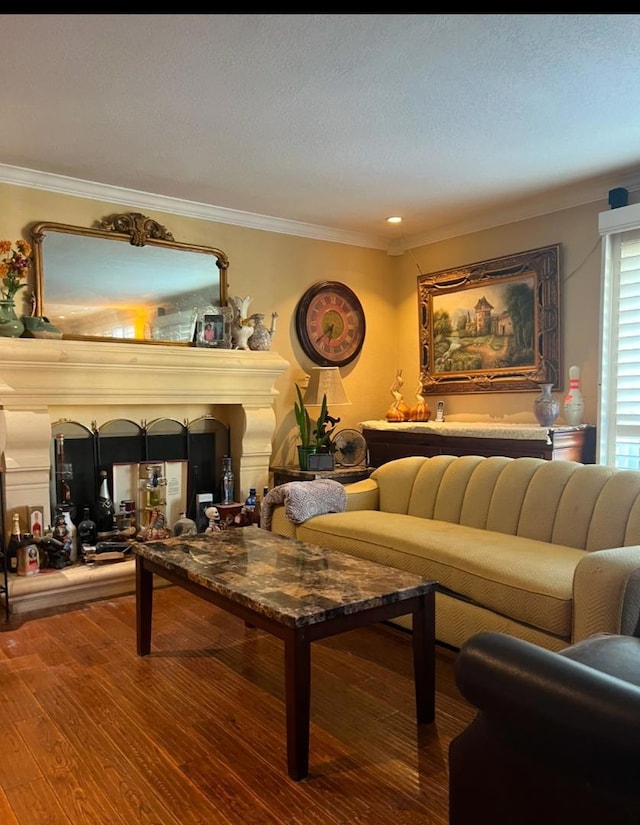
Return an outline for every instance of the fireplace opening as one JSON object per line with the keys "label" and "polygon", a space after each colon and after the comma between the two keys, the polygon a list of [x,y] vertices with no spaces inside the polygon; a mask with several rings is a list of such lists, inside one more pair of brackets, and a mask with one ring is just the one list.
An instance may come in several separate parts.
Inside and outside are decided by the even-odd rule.
{"label": "fireplace opening", "polygon": [[[213,416],[203,416],[182,422],[168,417],[137,423],[128,419],[112,419],[99,426],[93,422],[90,428],[79,422],[66,419],[52,422],[50,505],[52,517],[61,506],[68,507],[71,519],[77,528],[87,507],[91,519],[96,521],[102,471],[106,472],[107,486],[113,501],[115,513],[131,511],[131,501],[139,511],[138,491],[151,467],[171,468],[174,509],[166,513],[170,527],[183,510],[194,521],[197,516],[197,496],[210,493],[214,502],[222,501],[221,485],[223,458],[230,455],[230,428]],[[143,528],[148,514],[138,511],[133,519]]]}

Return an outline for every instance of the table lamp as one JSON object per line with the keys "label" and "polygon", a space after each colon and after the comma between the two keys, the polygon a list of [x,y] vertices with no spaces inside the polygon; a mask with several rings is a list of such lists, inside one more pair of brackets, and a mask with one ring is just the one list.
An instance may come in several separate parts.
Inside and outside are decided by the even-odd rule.
{"label": "table lamp", "polygon": [[[338,405],[346,405],[351,403],[344,388],[338,367],[317,367],[311,369],[308,386],[304,396],[304,402],[306,406],[321,406],[323,397],[326,396],[327,413],[324,421],[334,427],[342,420],[330,415],[329,409]],[[308,457],[308,469],[321,470],[332,470],[334,466],[333,454],[318,454]]]}

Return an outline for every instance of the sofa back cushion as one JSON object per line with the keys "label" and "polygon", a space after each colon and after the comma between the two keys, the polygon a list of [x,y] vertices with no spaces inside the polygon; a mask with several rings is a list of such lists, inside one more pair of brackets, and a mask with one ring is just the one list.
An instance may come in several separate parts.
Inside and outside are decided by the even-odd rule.
{"label": "sofa back cushion", "polygon": [[589,550],[596,550],[640,543],[640,472],[566,461],[547,461],[543,459],[469,456],[456,457],[440,455],[432,457],[408,457],[389,462],[376,469],[371,476],[379,488],[379,509],[479,528]]}

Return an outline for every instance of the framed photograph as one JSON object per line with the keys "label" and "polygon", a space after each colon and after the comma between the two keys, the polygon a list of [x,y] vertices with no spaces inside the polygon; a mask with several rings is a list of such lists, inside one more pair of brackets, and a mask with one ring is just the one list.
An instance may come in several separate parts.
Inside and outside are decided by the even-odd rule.
{"label": "framed photograph", "polygon": [[227,349],[232,349],[231,326],[233,318],[233,311],[231,307],[217,307],[209,306],[199,312],[196,325],[195,340],[197,346]]}
{"label": "framed photograph", "polygon": [[418,291],[420,335],[420,377],[424,394],[533,390],[541,383],[551,383],[555,389],[563,383],[560,371],[560,282],[559,273],[560,245],[553,245],[418,277]]}

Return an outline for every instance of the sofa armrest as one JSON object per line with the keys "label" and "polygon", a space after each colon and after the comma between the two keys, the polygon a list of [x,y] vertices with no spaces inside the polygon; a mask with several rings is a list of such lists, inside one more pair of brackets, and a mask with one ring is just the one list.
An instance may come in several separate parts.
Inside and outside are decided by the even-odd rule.
{"label": "sofa armrest", "polygon": [[637,635],[640,609],[640,545],[588,552],[579,562],[574,573],[573,588],[573,615],[572,642],[576,642],[596,633],[604,632],[627,635]]}
{"label": "sofa armrest", "polygon": [[271,516],[271,532],[291,538],[296,538],[296,525],[287,518],[285,506],[282,503],[273,508]]}
{"label": "sofa armrest", "polygon": [[347,497],[346,508],[347,511],[358,510],[379,510],[379,487],[375,480],[368,478],[344,486]]}
{"label": "sofa armrest", "polygon": [[624,773],[628,769],[635,788],[636,784],[636,768],[640,754],[640,688],[555,652],[505,634],[483,630],[465,642],[458,653],[455,665],[456,683],[463,696],[481,712],[488,722],[519,747],[535,752],[547,759],[596,775],[616,774],[615,781],[625,781]]}

